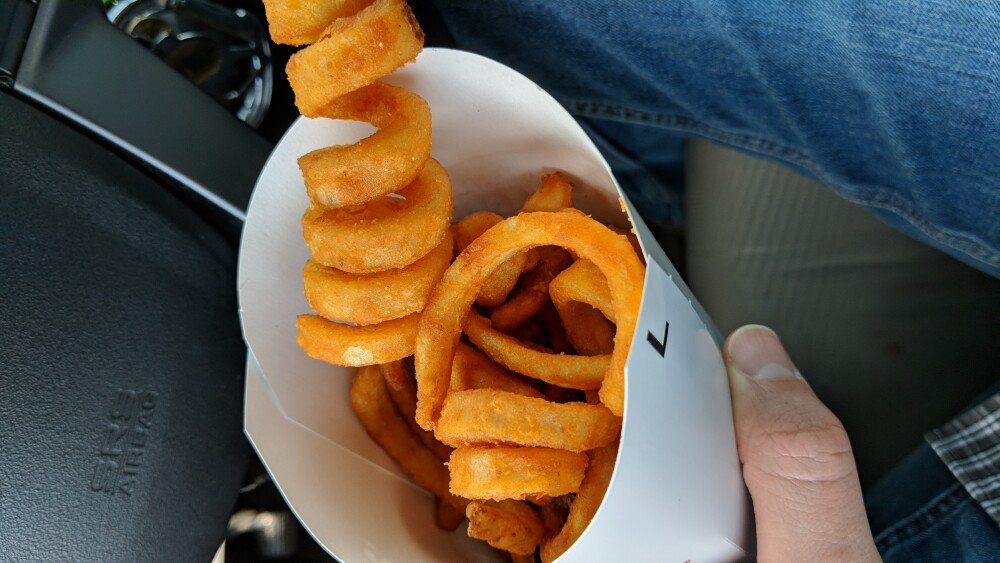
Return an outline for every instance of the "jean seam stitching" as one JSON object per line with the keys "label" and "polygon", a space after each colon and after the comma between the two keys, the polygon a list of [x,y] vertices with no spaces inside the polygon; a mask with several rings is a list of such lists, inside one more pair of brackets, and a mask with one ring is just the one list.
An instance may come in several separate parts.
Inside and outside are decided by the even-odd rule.
{"label": "jean seam stitching", "polygon": [[919,213],[914,210],[910,201],[896,193],[876,187],[860,189],[845,186],[831,180],[820,171],[814,160],[802,152],[760,137],[744,134],[728,132],[711,127],[685,116],[651,112],[614,104],[571,99],[563,99],[563,104],[573,115],[636,123],[693,133],[715,141],[736,146],[789,162],[807,170],[823,183],[838,189],[838,194],[845,199],[857,204],[892,212],[933,240],[982,262],[993,268],[1000,267],[1000,251],[995,251],[977,237],[940,228],[931,224]]}
{"label": "jean seam stitching", "polygon": [[[963,495],[965,489],[957,482],[916,511],[883,531],[874,538],[875,543],[883,557],[900,547],[906,542],[917,539],[932,529],[948,521],[963,505],[973,500],[967,495]],[[908,531],[908,529],[915,526],[916,531]]]}

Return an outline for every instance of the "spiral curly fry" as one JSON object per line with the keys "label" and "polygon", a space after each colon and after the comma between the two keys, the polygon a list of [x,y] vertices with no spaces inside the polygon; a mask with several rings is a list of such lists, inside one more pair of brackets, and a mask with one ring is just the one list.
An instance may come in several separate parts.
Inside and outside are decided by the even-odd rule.
{"label": "spiral curly fry", "polygon": [[578,353],[587,356],[600,355],[610,353],[614,345],[614,310],[607,282],[600,270],[591,261],[581,259],[555,277],[549,285],[549,295],[566,329],[566,337]]}
{"label": "spiral curly fry", "polygon": [[363,325],[380,323],[423,310],[429,292],[451,262],[452,254],[452,239],[448,236],[428,254],[410,265],[400,269],[378,272],[368,275],[352,275],[333,268],[325,267],[309,259],[303,270],[303,282],[306,298],[313,310],[326,318],[344,318]]}
{"label": "spiral curly fry", "polygon": [[366,6],[371,0],[325,0],[321,2],[313,0],[264,0],[265,9],[272,39],[277,43],[292,45],[302,45],[316,42],[328,25],[339,18],[353,15]]}
{"label": "spiral curly fry", "polygon": [[569,514],[563,526],[559,532],[542,543],[540,553],[542,563],[551,563],[570,547],[583,533],[595,515],[602,502],[612,477],[620,443],[616,442],[588,452],[589,463],[583,480],[576,495],[570,504]]}
{"label": "spiral curly fry", "polygon": [[469,503],[466,512],[470,522],[467,535],[485,541],[495,548],[507,551],[514,555],[527,556],[533,555],[536,547],[544,538],[545,529],[540,517],[526,502],[511,500],[497,501],[476,501]]}
{"label": "spiral curly fry", "polygon": [[455,449],[448,463],[450,475],[449,487],[452,494],[465,499],[484,500],[524,499],[550,496],[554,497],[577,491],[584,477],[588,461],[587,454],[541,447],[511,447],[479,448],[471,447]]}
{"label": "spiral curly fry", "polygon": [[414,480],[418,485],[431,492],[460,512],[464,512],[468,502],[449,493],[449,473],[441,458],[425,445],[400,415],[392,400],[385,381],[378,368],[373,366],[366,366],[355,373],[350,392],[351,406],[365,430]]}
{"label": "spiral curly fry", "polygon": [[585,390],[600,389],[610,366],[610,354],[595,356],[582,356],[550,353],[543,350],[536,349],[518,339],[495,330],[491,325],[489,320],[474,312],[470,312],[465,318],[463,329],[471,342],[494,361],[511,370],[548,383],[570,388]]}
{"label": "spiral curly fry", "polygon": [[319,314],[299,316],[297,343],[312,357],[340,365],[361,366],[394,361],[413,354],[414,321],[425,306],[431,290],[452,258],[452,244],[449,230],[452,212],[451,185],[445,168],[430,157],[431,115],[427,102],[411,91],[381,83],[378,79],[414,59],[423,47],[423,33],[404,0],[309,2],[305,0],[268,0],[266,7],[275,41],[310,45],[291,56],[286,71],[300,112],[306,117],[365,121],[377,127],[376,133],[353,144],[325,147],[301,156],[299,163],[310,204],[302,219],[303,236],[312,256],[303,271],[304,288],[309,304]]}
{"label": "spiral curly fry", "polygon": [[[297,317],[297,343],[307,355],[334,364],[360,367],[351,383],[350,405],[367,433],[421,486],[436,496],[435,521],[442,530],[453,530],[469,517],[468,535],[508,552],[514,562],[530,561],[540,545],[543,562],[559,557],[579,536],[597,511],[613,471],[624,406],[624,366],[637,318],[644,270],[633,233],[614,231],[572,208],[572,184],[558,172],[545,175],[514,218],[478,211],[452,225],[452,188],[446,170],[431,156],[431,109],[421,96],[378,80],[416,57],[423,47],[423,33],[404,0],[264,0],[274,41],[307,46],[292,56],[286,68],[299,110],[305,117],[368,122],[377,130],[354,144],[323,147],[297,159],[310,205],[301,219],[302,233],[311,256],[302,270],[304,294],[315,314]],[[463,330],[474,348],[458,340]],[[414,355],[416,375],[406,358]]]}
{"label": "spiral curly fry", "polygon": [[[487,230],[460,254],[439,281],[421,318],[416,344],[415,359],[418,388],[417,422],[425,429],[433,430],[449,388],[451,367],[464,322],[466,332],[478,346],[486,345],[486,337],[477,342],[469,327],[479,329],[478,334],[500,340],[481,317],[467,312],[483,283],[499,265],[521,250],[544,245],[560,246],[595,264],[608,282],[616,323],[614,346],[606,368],[596,375],[602,379],[582,388],[589,389],[600,387],[600,399],[616,416],[624,414],[624,369],[639,311],[645,268],[626,238],[615,233],[602,224],[573,209],[563,211],[526,213],[506,219]],[[578,356],[576,362],[593,361],[602,357]],[[562,362],[561,356],[549,354],[552,362]],[[513,365],[504,364],[517,372]]]}

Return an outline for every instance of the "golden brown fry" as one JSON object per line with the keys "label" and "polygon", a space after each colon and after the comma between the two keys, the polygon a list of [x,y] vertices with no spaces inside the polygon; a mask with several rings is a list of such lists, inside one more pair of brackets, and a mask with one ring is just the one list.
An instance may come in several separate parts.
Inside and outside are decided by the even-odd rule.
{"label": "golden brown fry", "polygon": [[[477,298],[477,303],[486,307],[502,307],[509,294],[514,288],[521,273],[533,270],[541,257],[537,249],[529,249],[520,252],[500,266],[483,286]],[[572,206],[571,190],[572,186],[557,172],[543,176],[539,189],[528,197],[520,212],[556,211]],[[521,324],[537,310],[530,300],[525,303],[519,303],[509,306],[507,311],[500,314],[502,326],[512,328]],[[484,227],[473,239],[486,230]]]}
{"label": "golden brown fry", "polygon": [[520,447],[516,448],[459,448],[454,451],[448,464],[450,472],[450,490],[455,495],[467,499],[486,500],[523,499],[539,496],[556,496],[574,492],[579,488],[588,462],[586,454],[546,448]]}
{"label": "golden brown fry", "polygon": [[440,497],[435,498],[435,524],[439,529],[450,532],[456,530],[466,518],[465,512],[461,511],[451,504],[442,501]]}
{"label": "golden brown fry", "polygon": [[358,367],[390,362],[412,355],[419,321],[420,313],[415,313],[405,317],[367,326],[353,326],[334,322],[315,315],[298,315],[297,320],[297,343],[304,352],[311,357],[337,365]]}
{"label": "golden brown fry", "polygon": [[452,261],[452,238],[448,234],[435,249],[412,264],[403,268],[370,274],[350,274],[336,269],[323,266],[311,260],[307,261],[302,273],[305,296],[311,308],[323,317],[363,325],[375,324],[422,311],[433,287]]}
{"label": "golden brown fry", "polygon": [[301,45],[313,43],[320,38],[325,28],[337,19],[352,16],[371,3],[371,0],[326,0],[322,1],[302,0],[263,0],[271,38],[276,43],[292,45]]}
{"label": "golden brown fry", "polygon": [[447,461],[453,449],[439,441],[432,432],[424,430],[416,424],[414,417],[416,405],[416,390],[415,381],[412,373],[403,359],[398,361],[378,365],[379,371],[385,380],[387,389],[399,413],[414,433],[420,438],[423,443],[443,461]]}
{"label": "golden brown fry", "polygon": [[476,350],[460,342],[457,347],[452,370],[450,385],[451,391],[458,391],[469,389],[490,388],[510,392],[529,397],[544,398],[543,394],[539,391],[513,374],[496,364]]}
{"label": "golden brown fry", "polygon": [[350,393],[351,406],[361,424],[374,441],[413,478],[417,484],[456,508],[463,511],[468,501],[456,497],[449,492],[449,475],[445,464],[419,440],[396,411],[388,392],[383,378],[376,367],[368,366],[358,370],[353,380]]}
{"label": "golden brown fry", "polygon": [[621,430],[621,420],[602,405],[591,405],[584,403],[554,403],[544,399],[533,398],[492,389],[474,389],[448,393],[435,428],[435,436],[444,443],[454,447],[511,446],[515,445],[544,447],[581,452],[605,445],[616,439]]}
{"label": "golden brown fry", "polygon": [[568,513],[569,498],[566,496],[545,499],[549,502],[538,503],[540,517],[545,528],[545,537],[551,537],[557,534],[564,526]]}
{"label": "golden brown fry", "polygon": [[[544,304],[537,314],[535,318],[542,330],[545,337],[546,345],[554,354],[574,354],[575,350],[568,339],[566,330],[558,313],[550,301]],[[609,348],[607,353],[611,353]]]}
{"label": "golden brown fry", "polygon": [[512,553],[507,553],[510,557],[512,563],[535,563],[535,559],[534,554],[525,555],[521,555]]}
{"label": "golden brown fry", "polygon": [[[487,280],[481,288],[476,300],[479,304],[488,307],[494,307],[503,303],[509,293],[515,286],[522,272],[533,268],[538,261],[538,254],[533,250],[529,250],[517,254],[499,266]],[[489,228],[504,219],[498,214],[487,211],[479,211],[470,214],[455,224],[454,228],[456,240],[456,247],[459,253]]]}
{"label": "golden brown fry", "polygon": [[527,198],[520,212],[553,212],[572,207],[572,185],[558,172],[543,175],[539,188]]}
{"label": "golden brown fry", "polygon": [[534,316],[548,300],[549,284],[564,270],[570,266],[571,260],[570,254],[561,248],[544,246],[536,249],[540,257],[538,265],[523,276],[513,296],[493,310],[490,317],[494,329],[504,331],[512,329],[526,322]]}
{"label": "golden brown fry", "polygon": [[321,110],[321,117],[369,122],[379,129],[375,133],[351,145],[336,145],[315,150],[300,157],[298,161],[309,197],[316,204],[332,207],[339,207],[364,203],[403,189],[417,177],[430,155],[431,135],[431,113],[427,102],[417,95],[402,88],[375,82],[356,91],[348,93],[333,101]]}
{"label": "golden brown fry", "polygon": [[401,415],[405,418],[409,415],[406,406],[407,401],[402,401],[404,405],[400,406],[397,396],[403,398],[406,394],[415,393],[415,382],[405,359],[377,365],[378,369],[385,380],[388,389]]}
{"label": "golden brown fry", "polygon": [[518,555],[532,555],[544,536],[544,525],[536,512],[526,503],[514,500],[496,501],[471,501],[465,510],[469,520],[468,535],[473,538],[483,540],[493,547]]}
{"label": "golden brown fry", "polygon": [[645,264],[645,256],[643,252],[637,236],[634,231],[634,228],[630,228],[626,229],[614,226],[615,225],[609,225],[610,229],[619,234],[626,236],[632,245],[634,250],[637,255]]}
{"label": "golden brown fry", "polygon": [[[427,430],[433,427],[449,387],[451,367],[464,319],[483,282],[497,266],[522,249],[543,245],[561,246],[595,263],[607,279],[613,300],[616,319],[615,347],[601,385],[600,397],[612,412],[621,417],[624,409],[624,366],[628,356],[641,299],[645,268],[632,249],[626,238],[616,234],[600,223],[574,210],[552,213],[527,213],[506,219],[483,234],[459,255],[436,286],[421,318],[415,349],[415,357],[418,394],[417,422]],[[576,388],[561,381],[550,381],[563,386]],[[489,328],[483,318],[479,326]],[[469,318],[482,318],[473,314]]]}
{"label": "golden brown fry", "polygon": [[507,296],[514,287],[523,271],[530,269],[528,265],[531,261],[532,255],[526,252],[516,255],[500,266],[483,286],[476,300],[481,305],[485,307],[494,307],[503,303]]}
{"label": "golden brown fry", "polygon": [[435,159],[429,159],[417,179],[400,193],[405,199],[386,196],[361,208],[351,207],[333,209],[312,206],[302,218],[303,235],[314,260],[321,264],[354,274],[364,274],[405,267],[430,252],[448,235],[452,208],[450,182],[444,169]]}
{"label": "golden brown fry", "polygon": [[587,453],[590,461],[584,480],[571,504],[567,520],[560,532],[543,543],[541,549],[541,558],[544,563],[549,563],[558,557],[577,540],[592,520],[602,502],[613,473],[618,450],[618,441]]}
{"label": "golden brown fry", "polygon": [[559,315],[562,319],[566,330],[566,337],[580,355],[587,356],[599,356],[611,353],[614,347],[615,327],[600,311],[583,302],[569,301],[562,306]]}
{"label": "golden brown fry", "polygon": [[522,324],[511,329],[504,331],[504,333],[523,342],[527,345],[531,345],[545,351],[550,351],[545,345],[545,337],[539,324],[535,320],[530,320]]}
{"label": "golden brown fry", "polygon": [[611,322],[615,322],[615,313],[610,292],[606,278],[592,261],[580,259],[561,271],[551,282],[548,289],[553,303],[558,311],[569,302],[580,302],[585,303],[599,310]]}
{"label": "golden brown fry", "polygon": [[591,261],[580,259],[553,279],[549,287],[550,297],[566,328],[567,338],[579,353],[586,356],[608,354],[614,347],[614,311],[609,288],[605,277]]}
{"label": "golden brown fry", "polygon": [[423,34],[405,0],[377,0],[367,8],[350,17],[337,20],[326,28],[318,41],[292,55],[286,67],[286,73],[295,95],[295,103],[303,115],[316,116],[335,99],[369,84],[415,58],[423,46]]}
{"label": "golden brown fry", "polygon": [[[547,399],[555,403],[585,402],[585,392],[579,390],[566,388],[546,383],[543,386],[543,392]],[[597,392],[595,390],[590,392]]]}
{"label": "golden brown fry", "polygon": [[488,211],[477,211],[467,215],[453,225],[455,237],[456,251],[460,252],[463,250],[484,232],[494,225],[503,220],[502,216],[496,213]]}
{"label": "golden brown fry", "polygon": [[488,356],[508,369],[539,380],[565,387],[584,390],[601,388],[611,361],[611,356],[586,356],[554,354],[539,350],[524,342],[495,330],[490,325],[490,321],[473,311],[467,315],[464,328],[469,340]]}

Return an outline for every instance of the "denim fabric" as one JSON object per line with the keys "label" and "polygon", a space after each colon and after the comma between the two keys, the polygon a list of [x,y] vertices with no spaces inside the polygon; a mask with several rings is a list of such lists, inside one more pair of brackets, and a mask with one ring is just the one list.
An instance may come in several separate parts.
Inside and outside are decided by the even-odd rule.
{"label": "denim fabric", "polygon": [[[577,117],[589,119],[606,143],[634,162],[646,163],[649,155],[680,150],[676,138],[649,133],[650,127],[706,138],[781,161],[820,180],[846,198],[866,206],[886,222],[993,275],[1000,276],[1000,4],[995,0],[784,1],[686,0],[659,2],[584,0],[547,2],[434,0],[457,46],[501,61],[532,78],[559,99]],[[678,194],[658,198],[655,189],[667,191],[678,187],[668,178],[637,180],[634,168],[623,183],[646,214],[659,221],[676,221]],[[633,125],[636,130],[601,130],[606,121]],[[648,135],[663,143],[657,148]]]}
{"label": "denim fabric", "polygon": [[578,117],[578,121],[611,166],[616,178],[638,210],[646,217],[658,223],[680,225],[683,221],[683,192],[684,138],[671,131],[601,119]]}
{"label": "denim fabric", "polygon": [[865,494],[865,502],[876,545],[886,563],[905,562],[984,562],[1000,560],[1000,529],[956,479],[928,445],[924,444],[885,476]]}

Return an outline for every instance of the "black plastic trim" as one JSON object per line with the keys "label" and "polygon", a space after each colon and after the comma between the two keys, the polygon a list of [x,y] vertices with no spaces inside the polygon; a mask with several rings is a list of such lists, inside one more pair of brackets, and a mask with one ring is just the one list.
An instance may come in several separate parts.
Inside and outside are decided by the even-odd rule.
{"label": "black plastic trim", "polygon": [[40,4],[14,84],[13,91],[97,136],[174,183],[179,196],[215,222],[231,239],[238,235],[252,188],[273,146],[172,69],[109,23],[99,3],[74,0],[47,0]]}
{"label": "black plastic trim", "polygon": [[0,0],[0,87],[12,87],[34,18],[37,6],[34,0]]}

